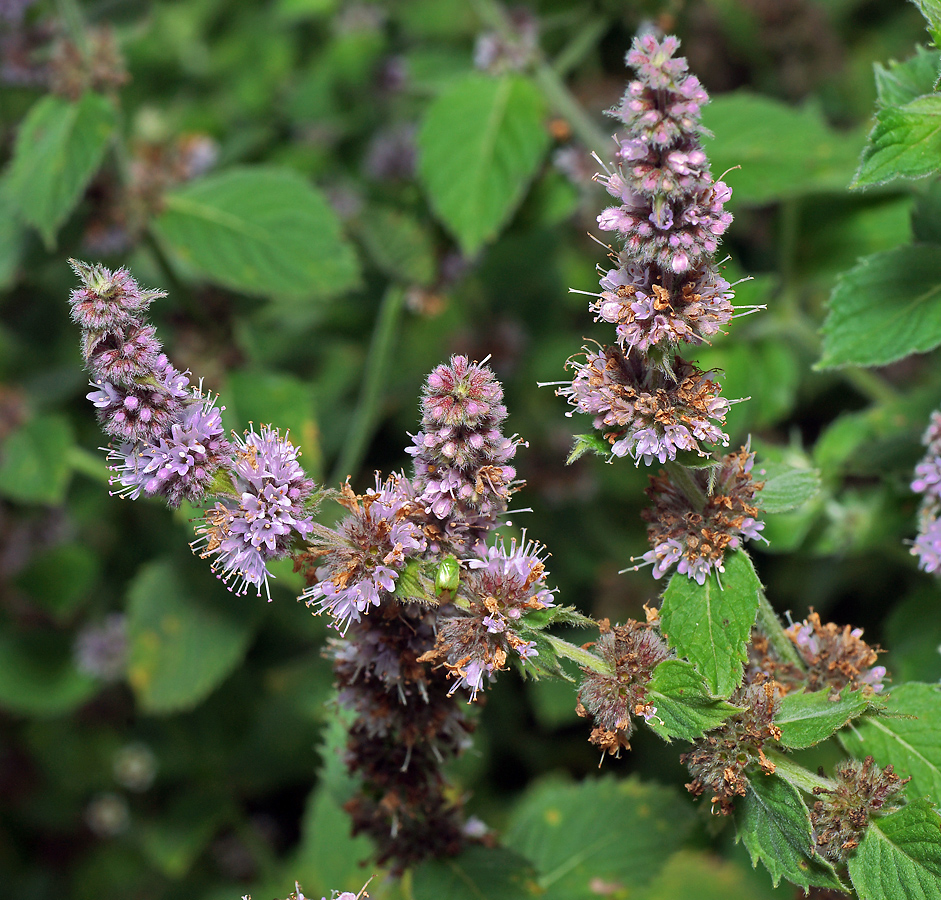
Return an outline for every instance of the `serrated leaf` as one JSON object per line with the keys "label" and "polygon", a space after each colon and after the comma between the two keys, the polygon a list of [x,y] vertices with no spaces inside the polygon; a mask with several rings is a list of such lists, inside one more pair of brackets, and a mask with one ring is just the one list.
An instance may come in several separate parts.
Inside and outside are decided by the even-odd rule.
{"label": "serrated leaf", "polygon": [[852,188],[883,184],[897,178],[920,178],[937,172],[941,155],[941,95],[932,94],[917,98],[900,107],[890,106],[877,110],[876,121],[863,151],[859,168],[851,184]]}
{"label": "serrated leaf", "polygon": [[798,508],[817,494],[820,488],[819,473],[814,470],[795,468],[783,463],[762,460],[752,473],[755,480],[764,482],[764,487],[756,495],[755,504],[758,508],[768,513],[782,513]]}
{"label": "serrated leaf", "polygon": [[24,503],[58,504],[63,501],[70,481],[72,469],[68,453],[74,444],[71,424],[63,415],[49,414],[34,417],[7,437],[0,448],[0,495]]}
{"label": "serrated leaf", "polygon": [[611,445],[606,442],[601,436],[593,434],[575,435],[573,447],[566,460],[566,465],[570,465],[585,454],[590,452],[608,458],[611,454]]}
{"label": "serrated leaf", "polygon": [[941,0],[912,0],[919,9],[926,20],[928,30],[936,44],[941,44]]}
{"label": "serrated leaf", "polygon": [[926,352],[941,344],[941,255],[934,245],[913,245],[900,247],[861,259],[856,267],[841,275],[830,297],[828,314],[823,327],[823,354],[816,367],[823,369],[840,367],[847,364],[867,366],[884,365],[914,353]]}
{"label": "serrated leaf", "polygon": [[756,617],[761,586],[748,555],[739,551],[726,556],[724,573],[712,572],[703,585],[679,573],[674,574],[665,592],[661,612],[661,627],[671,646],[682,656],[688,658],[705,678],[707,686],[715,697],[728,698],[741,681],[743,665],[746,658],[746,644]]}
{"label": "serrated leaf", "polygon": [[101,162],[116,124],[116,113],[113,105],[106,97],[87,91],[79,100],[73,102],[51,94],[42,98],[32,107],[20,126],[7,179],[10,198],[24,221],[38,229],[48,249],[54,249],[56,233],[76,205]]}
{"label": "serrated leaf", "polygon": [[574,606],[554,606],[544,609],[527,611],[522,618],[522,624],[533,630],[542,630],[554,624],[587,627],[595,624],[594,620],[582,614]]}
{"label": "serrated leaf", "polygon": [[526,888],[536,874],[528,860],[508,849],[470,846],[459,855],[426,862],[413,871],[411,894],[413,900],[501,900],[518,900],[529,892]]}
{"label": "serrated leaf", "polygon": [[520,76],[510,75],[494,78],[473,74],[461,79],[442,93],[430,106],[418,136],[420,177],[435,213],[457,239],[464,253],[471,257],[488,241],[494,239],[519,204],[548,147],[549,136],[544,123],[546,108],[541,93],[531,82]]}
{"label": "serrated leaf", "polygon": [[129,645],[128,678],[141,710],[150,713],[163,714],[192,708],[202,701],[224,680],[243,657],[253,632],[254,613],[246,609],[251,598],[226,597],[231,609],[197,600],[170,560],[161,560],[144,566],[136,576],[129,590],[127,611]]}
{"label": "serrated leaf", "polygon": [[842,697],[831,699],[829,690],[806,693],[793,691],[782,698],[780,708],[774,719],[774,724],[780,727],[782,733],[780,742],[783,746],[793,749],[806,748],[825,740],[838,730],[860,715],[870,706],[870,702],[862,691],[851,691],[844,689]]}
{"label": "serrated leaf", "polygon": [[408,285],[428,286],[435,280],[436,266],[433,241],[429,232],[414,216],[393,207],[376,205],[368,208],[356,225],[356,232],[374,263],[380,271]]}
{"label": "serrated leaf", "polygon": [[709,693],[702,677],[692,664],[682,660],[665,660],[657,666],[647,687],[646,700],[657,708],[647,724],[657,734],[667,740],[674,738],[693,741],[705,732],[717,727],[739,709],[723,700],[716,700]]}
{"label": "serrated leaf", "polygon": [[941,688],[933,684],[908,683],[893,689],[884,701],[887,712],[893,716],[871,716],[858,723],[850,730],[841,735],[841,739],[848,752],[857,757],[871,756],[882,766],[893,765],[898,774],[911,778],[905,792],[912,798],[928,796],[941,805]]}
{"label": "serrated leaf", "polygon": [[788,782],[776,776],[757,772],[751,776],[747,794],[740,803],[740,812],[736,815],[737,837],[745,846],[755,866],[760,860],[768,870],[776,887],[782,877],[802,887],[817,886],[838,888],[842,885],[830,866],[816,856],[809,813],[797,789]]}
{"label": "serrated leaf", "polygon": [[336,215],[319,192],[301,176],[290,170],[259,166],[233,169],[191,182],[167,193],[163,199],[163,212],[151,223],[157,235],[183,267],[219,285],[250,294],[313,297],[335,296],[354,287],[359,281],[358,263],[351,246],[343,239]]}
{"label": "serrated leaf", "polygon": [[929,801],[920,799],[887,816],[871,822],[859,846],[848,862],[850,878],[860,898],[870,900],[941,900],[941,816]]}
{"label": "serrated leaf", "polygon": [[902,63],[890,62],[887,68],[878,62],[874,65],[878,103],[883,106],[901,106],[921,96],[932,92],[938,80],[939,70],[941,66],[941,52],[917,46],[914,56]]}
{"label": "serrated leaf", "polygon": [[577,785],[550,783],[538,785],[528,791],[512,815],[504,842],[532,862],[537,867],[540,900],[597,900],[596,885],[604,883],[618,885],[623,891],[632,893],[650,881],[670,854],[680,847],[691,824],[689,808],[671,790],[633,780],[618,782],[611,778],[585,781]]}
{"label": "serrated leaf", "polygon": [[827,191],[844,191],[856,168],[862,135],[840,133],[829,127],[818,109],[808,106],[798,109],[771,98],[737,90],[714,98],[703,110],[703,124],[716,136],[706,145],[714,173],[741,166],[740,170],[730,173],[726,178],[733,191],[733,202],[766,203],[780,199]]}

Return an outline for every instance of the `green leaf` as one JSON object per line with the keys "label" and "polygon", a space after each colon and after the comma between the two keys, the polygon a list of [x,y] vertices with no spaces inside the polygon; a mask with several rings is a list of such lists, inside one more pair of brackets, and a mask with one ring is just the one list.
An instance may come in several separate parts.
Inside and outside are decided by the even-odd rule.
{"label": "green leaf", "polygon": [[900,247],[861,259],[857,266],[840,276],[829,300],[829,311],[823,327],[823,354],[816,368],[835,368],[849,364],[867,366],[884,365],[914,353],[926,352],[941,344],[941,255],[933,244]]}
{"label": "green leaf", "polygon": [[839,133],[828,126],[819,110],[808,106],[798,109],[777,100],[737,90],[714,98],[703,110],[703,123],[716,137],[705,146],[711,158],[713,172],[719,173],[741,165],[741,170],[730,172],[725,179],[733,189],[733,202],[763,204],[785,198],[823,192],[844,191],[856,167],[862,140],[860,135]]}
{"label": "green leaf", "polygon": [[794,691],[782,698],[780,708],[774,719],[774,724],[780,727],[782,734],[780,742],[783,746],[793,749],[806,748],[825,740],[862,713],[870,706],[870,702],[861,691],[851,691],[844,689],[842,697],[833,701],[828,690],[807,693]]}
{"label": "green leaf", "polygon": [[64,499],[72,473],[69,453],[74,444],[71,425],[65,417],[57,414],[37,415],[16,431],[9,435],[0,448],[0,495],[25,503],[60,504]]}
{"label": "green leaf", "polygon": [[857,757],[871,756],[882,766],[893,765],[899,775],[912,777],[905,791],[912,798],[928,796],[941,805],[941,688],[933,684],[910,683],[894,688],[885,701],[886,711],[893,716],[871,716],[856,724],[854,728],[841,735],[841,739],[848,752]]}
{"label": "green leaf", "polygon": [[910,804],[894,813],[871,822],[860,845],[848,862],[850,878],[860,898],[870,900],[941,900],[941,816],[929,801],[921,800]]}
{"label": "green leaf", "polygon": [[357,285],[359,276],[357,260],[350,245],[342,238],[337,217],[319,192],[297,173],[289,170],[258,166],[233,169],[188,183],[163,196],[164,211],[152,222],[152,228],[182,266],[219,285],[250,294],[319,297],[339,295]]}
{"label": "green leaf", "polygon": [[941,0],[912,0],[919,9],[926,20],[927,24],[927,30],[936,44],[941,44]]}
{"label": "green leaf", "polygon": [[23,247],[22,227],[15,213],[12,197],[8,186],[9,178],[5,177],[0,180],[0,289],[6,289],[13,284],[18,269]]}
{"label": "green leaf", "polygon": [[164,875],[174,879],[182,878],[189,870],[217,831],[227,811],[220,803],[220,797],[199,793],[177,794],[171,802],[171,806],[156,820],[144,823],[139,830],[140,847],[147,860]]}
{"label": "green leaf", "polygon": [[127,607],[129,644],[128,679],[142,710],[149,713],[164,714],[192,708],[206,698],[229,674],[243,658],[253,631],[254,613],[244,612],[255,597],[225,597],[228,607],[210,605],[195,598],[171,561],[163,560],[143,566],[130,587]]}
{"label": "green leaf", "polygon": [[611,456],[611,445],[599,435],[593,434],[575,435],[573,447],[566,460],[566,465],[570,465],[588,452],[607,458]]}
{"label": "green leaf", "polygon": [[852,188],[883,184],[897,178],[918,178],[937,173],[941,156],[941,95],[932,94],[917,98],[901,107],[890,106],[876,111],[876,122],[863,151],[859,168],[851,184]]}
{"label": "green leaf", "polygon": [[935,179],[928,184],[927,190],[917,196],[911,215],[912,238],[915,243],[941,244],[941,180]]}
{"label": "green leaf", "polygon": [[515,810],[506,833],[505,844],[529,859],[537,867],[540,900],[597,900],[599,883],[616,884],[625,892],[631,892],[649,883],[666,860],[683,842],[691,824],[690,808],[670,790],[632,780],[618,782],[611,778],[584,781],[577,785],[553,783],[540,784],[529,790]]}
{"label": "green leaf", "polygon": [[67,622],[89,597],[100,568],[99,557],[89,547],[76,543],[65,543],[39,551],[33,555],[27,567],[16,578],[16,585],[28,594],[31,601],[42,607],[59,623]]}
{"label": "green leaf", "polygon": [[415,217],[401,210],[389,206],[375,205],[369,207],[355,225],[356,234],[362,242],[376,267],[385,274],[407,285],[430,286],[436,278],[436,264],[433,241],[429,232]]}
{"label": "green leaf", "polygon": [[682,660],[665,660],[657,666],[647,687],[646,699],[657,708],[648,725],[653,731],[665,739],[679,738],[693,742],[705,732],[717,727],[731,715],[737,712],[738,708],[722,700],[716,700],[710,696],[702,677],[692,664]]}
{"label": "green leaf", "polygon": [[70,643],[66,636],[54,633],[36,632],[22,636],[10,634],[0,635],[0,707],[15,713],[39,716],[54,716],[69,712],[92,697],[99,688],[95,679],[78,671],[74,666]]}
{"label": "green leaf", "polygon": [[510,850],[502,848],[488,848],[481,846],[470,846],[459,855],[426,862],[414,870],[411,894],[412,900],[517,900],[529,893],[526,886],[532,882],[535,872],[528,861]]}
{"label": "green leaf", "polygon": [[702,586],[681,573],[674,574],[665,592],[661,612],[661,627],[670,644],[680,655],[688,658],[704,676],[713,696],[728,698],[741,682],[743,664],[746,658],[746,645],[756,618],[761,586],[748,555],[739,551],[727,556],[724,573],[713,572]]}
{"label": "green leaf", "polygon": [[111,102],[98,94],[87,92],[78,101],[72,102],[51,94],[42,98],[32,107],[20,126],[8,175],[10,197],[24,221],[38,229],[48,249],[54,249],[56,233],[76,205],[89,182],[99,167],[116,124],[116,112]]}
{"label": "green leaf", "polygon": [[301,825],[301,839],[290,864],[284,867],[304,886],[305,893],[311,897],[330,896],[330,890],[347,890],[357,892],[369,876],[370,870],[363,866],[372,853],[370,841],[364,836],[354,838],[350,833],[349,817],[326,787],[321,784],[308,795]]}
{"label": "green leaf", "polygon": [[752,473],[755,480],[764,481],[764,488],[756,495],[755,506],[768,513],[782,513],[798,508],[817,494],[820,488],[820,478],[817,470],[795,468],[783,462],[762,461]]}
{"label": "green leaf", "polygon": [[773,891],[764,874],[754,875],[744,868],[734,863],[722,860],[711,854],[689,850],[681,850],[669,859],[648,890],[642,896],[642,900],[731,900],[774,900],[783,896]]}
{"label": "green leaf", "polygon": [[760,860],[768,870],[776,887],[782,877],[805,888],[811,885],[838,888],[842,886],[830,866],[816,856],[809,813],[797,789],[788,782],[776,776],[756,772],[751,776],[748,791],[741,804],[741,811],[737,816],[738,838],[746,847],[755,866]]}
{"label": "green leaf", "polygon": [[544,123],[546,108],[541,93],[530,81],[513,74],[494,79],[473,73],[460,80],[440,95],[428,110],[418,136],[420,177],[435,213],[457,239],[464,253],[471,257],[488,241],[496,237],[520,202],[548,147],[549,136]]}
{"label": "green leaf", "polygon": [[938,80],[939,70],[941,66],[941,53],[921,47],[916,47],[916,52],[914,56],[902,63],[891,61],[888,68],[877,62],[874,66],[878,103],[883,106],[901,106],[921,96],[932,92]]}

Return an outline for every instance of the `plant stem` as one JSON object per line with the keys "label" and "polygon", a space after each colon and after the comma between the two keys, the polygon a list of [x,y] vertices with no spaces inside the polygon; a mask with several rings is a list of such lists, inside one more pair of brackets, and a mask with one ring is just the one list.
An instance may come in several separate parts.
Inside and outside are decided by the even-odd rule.
{"label": "plant stem", "polygon": [[367,355],[364,375],[357,404],[348,436],[329,482],[334,483],[356,473],[362,463],[376,424],[383,388],[387,380],[400,318],[404,305],[405,293],[400,286],[391,283],[383,296]]}
{"label": "plant stem", "polygon": [[806,793],[812,794],[815,787],[831,790],[835,787],[835,783],[829,779],[815,774],[796,763],[789,757],[775,751],[767,750],[765,754],[766,758],[775,764],[776,773],[795,786]]}
{"label": "plant stem", "polygon": [[562,639],[549,634],[544,634],[544,636],[560,656],[572,660],[580,665],[602,674],[611,676],[615,674],[606,662],[593,654]]}
{"label": "plant stem", "polygon": [[690,469],[674,461],[664,464],[673,485],[681,489],[689,500],[691,505],[698,511],[702,511],[706,505],[707,499],[706,494],[696,482]]}
{"label": "plant stem", "polygon": [[759,592],[759,601],[756,625],[769,642],[771,648],[775,656],[782,661],[797,666],[802,672],[806,668],[803,661],[792,642],[786,633],[777,614],[771,605],[762,588]]}
{"label": "plant stem", "polygon": [[552,64],[552,68],[560,78],[564,78],[574,67],[578,65],[587,53],[594,48],[607,28],[607,22],[601,16],[588,19],[556,56]]}

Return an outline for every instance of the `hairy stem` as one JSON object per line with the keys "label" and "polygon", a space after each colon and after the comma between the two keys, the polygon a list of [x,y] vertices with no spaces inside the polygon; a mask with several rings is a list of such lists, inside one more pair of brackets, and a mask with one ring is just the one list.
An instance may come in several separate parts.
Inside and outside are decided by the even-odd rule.
{"label": "hairy stem", "polygon": [[614,672],[607,663],[588,651],[550,634],[544,634],[547,640],[560,657],[570,659],[582,666],[605,675],[614,676]]}
{"label": "hairy stem", "polygon": [[774,763],[777,774],[799,789],[809,794],[813,793],[814,788],[822,788],[830,791],[835,788],[835,782],[827,778],[818,775],[806,769],[795,762],[790,758],[776,751],[766,750],[765,755],[768,760]]}

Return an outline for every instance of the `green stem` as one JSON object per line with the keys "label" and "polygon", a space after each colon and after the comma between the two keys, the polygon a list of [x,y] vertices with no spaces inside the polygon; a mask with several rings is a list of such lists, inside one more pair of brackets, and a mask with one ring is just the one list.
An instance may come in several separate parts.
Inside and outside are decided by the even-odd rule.
{"label": "green stem", "polygon": [[553,61],[552,68],[559,78],[563,78],[580,63],[586,54],[595,47],[607,28],[607,23],[605,19],[599,17],[589,18],[557,55]]}
{"label": "green stem", "polygon": [[401,287],[393,284],[388,287],[383,297],[371,340],[359,397],[347,440],[328,483],[334,483],[356,473],[362,462],[375,428],[384,386],[387,382],[392,360],[392,354],[404,305],[405,293]]}
{"label": "green stem", "polygon": [[590,652],[550,634],[544,634],[544,636],[559,656],[572,660],[582,666],[605,675],[611,676],[615,674],[608,664]]}
{"label": "green stem", "polygon": [[[610,142],[610,135],[598,126],[567,88],[556,69],[541,57],[535,64],[533,74],[535,80],[551,108],[567,121],[580,142],[603,157],[603,152]],[[512,42],[518,38],[504,9],[496,0],[470,0],[480,20],[495,30],[505,40]]]}
{"label": "green stem", "polygon": [[702,511],[706,505],[707,497],[704,491],[697,483],[690,469],[674,461],[665,464],[672,484],[682,490],[689,500],[692,506],[698,511]]}
{"label": "green stem", "polygon": [[806,667],[795,646],[786,633],[777,614],[766,597],[764,591],[759,590],[759,603],[756,624],[758,628],[767,639],[774,655],[782,661],[796,666],[800,671],[804,671]]}
{"label": "green stem", "polygon": [[815,788],[821,788],[827,790],[831,790],[835,787],[835,783],[829,779],[815,774],[796,763],[790,758],[776,751],[765,751],[765,757],[775,765],[776,773],[796,787],[808,794],[812,794]]}
{"label": "green stem", "polygon": [[71,447],[68,453],[68,462],[74,472],[78,472],[98,482],[108,484],[110,479],[108,467],[105,460],[78,445]]}

